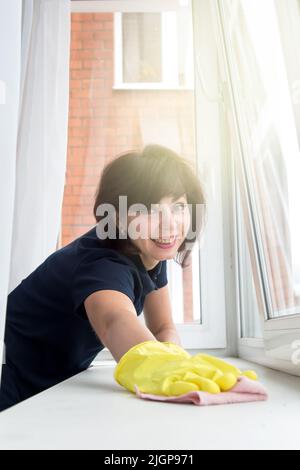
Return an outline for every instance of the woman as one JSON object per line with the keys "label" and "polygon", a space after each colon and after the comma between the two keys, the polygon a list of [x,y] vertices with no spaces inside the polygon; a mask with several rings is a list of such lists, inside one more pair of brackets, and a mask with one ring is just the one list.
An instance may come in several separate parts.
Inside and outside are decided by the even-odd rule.
{"label": "woman", "polygon": [[[200,226],[196,217],[197,206],[203,207],[205,200],[202,187],[190,163],[169,149],[156,145],[148,145],[140,152],[130,152],[115,159],[104,168],[95,198],[94,213],[97,224],[86,233],[52,254],[14,289],[8,296],[5,332],[5,363],[2,368],[0,396],[0,411],[5,409],[58,383],[88,368],[95,357],[106,346],[117,361],[134,345],[147,340],[171,341],[180,343],[172,318],[167,282],[167,270],[166,261],[173,258],[184,267],[187,263],[191,249],[200,233]],[[126,197],[128,211],[120,207],[120,196]],[[143,310],[147,328],[137,318]],[[107,217],[102,211],[109,206],[114,209]]]}

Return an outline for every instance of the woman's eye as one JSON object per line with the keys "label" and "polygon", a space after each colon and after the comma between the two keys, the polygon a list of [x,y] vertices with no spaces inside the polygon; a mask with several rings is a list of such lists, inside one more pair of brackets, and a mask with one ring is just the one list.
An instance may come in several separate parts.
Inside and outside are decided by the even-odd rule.
{"label": "woman's eye", "polygon": [[186,208],[186,204],[184,203],[179,203],[178,205],[177,203],[175,207],[176,211],[181,212],[183,212]]}

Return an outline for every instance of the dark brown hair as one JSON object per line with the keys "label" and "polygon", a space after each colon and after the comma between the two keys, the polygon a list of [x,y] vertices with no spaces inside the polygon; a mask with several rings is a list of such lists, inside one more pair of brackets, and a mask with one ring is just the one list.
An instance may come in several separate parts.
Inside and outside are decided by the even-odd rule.
{"label": "dark brown hair", "polygon": [[[188,236],[180,246],[174,260],[184,268],[189,265],[188,261],[192,247],[200,235],[203,226],[206,213],[204,189],[198,178],[192,162],[180,156],[172,150],[156,144],[146,145],[142,151],[132,151],[120,155],[104,167],[96,193],[93,213],[98,223],[105,215],[96,215],[97,208],[100,204],[107,203],[111,204],[119,212],[119,196],[127,195],[127,207],[137,203],[144,204],[149,210],[152,204],[158,203],[164,197],[173,196],[174,200],[185,194],[190,208],[191,223],[188,234],[194,231],[195,237]],[[119,230],[117,224],[115,239],[106,238],[103,242],[108,248],[113,248],[126,255],[139,254],[140,250],[133,244],[128,234],[127,239],[119,239]],[[199,203],[202,207],[202,213],[201,227],[196,227],[196,207]],[[185,242],[188,238],[189,250]]]}

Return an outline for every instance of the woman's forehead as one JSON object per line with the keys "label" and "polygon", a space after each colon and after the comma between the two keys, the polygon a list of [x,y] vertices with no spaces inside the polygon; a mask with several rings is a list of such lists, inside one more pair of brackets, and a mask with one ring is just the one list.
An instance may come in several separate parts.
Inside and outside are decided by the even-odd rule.
{"label": "woman's forehead", "polygon": [[185,194],[179,197],[170,196],[166,196],[160,199],[159,203],[170,203],[181,202],[186,202],[186,196]]}

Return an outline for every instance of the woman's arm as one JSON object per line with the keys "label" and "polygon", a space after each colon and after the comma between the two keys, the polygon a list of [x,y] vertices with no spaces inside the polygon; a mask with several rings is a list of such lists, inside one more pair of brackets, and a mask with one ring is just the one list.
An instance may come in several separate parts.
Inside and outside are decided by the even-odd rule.
{"label": "woman's arm", "polygon": [[143,311],[146,325],[153,334],[157,340],[173,342],[181,346],[181,341],[172,317],[172,312],[169,288],[167,284],[165,286],[149,293],[145,299]]}
{"label": "woman's arm", "polygon": [[92,326],[100,340],[109,350],[116,361],[119,362],[120,358],[133,346],[142,342],[156,339],[146,326],[143,325],[138,319],[135,308],[129,297],[119,291],[111,290],[103,290],[92,293],[84,302],[85,307],[88,318]]}
{"label": "woman's arm", "polygon": [[182,347],[182,345],[177,329],[174,327],[170,328],[165,328],[155,335],[155,337],[158,341],[165,342],[172,342]]}

